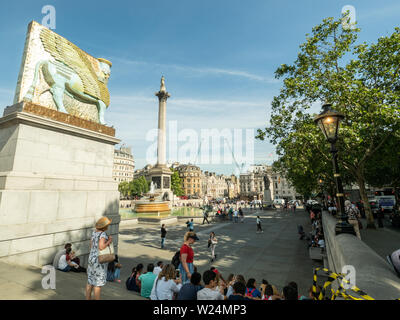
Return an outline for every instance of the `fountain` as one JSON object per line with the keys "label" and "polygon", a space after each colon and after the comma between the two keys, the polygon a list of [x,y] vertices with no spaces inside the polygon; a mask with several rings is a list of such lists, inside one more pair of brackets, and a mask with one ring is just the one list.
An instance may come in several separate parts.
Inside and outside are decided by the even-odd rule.
{"label": "fountain", "polygon": [[161,193],[155,193],[156,185],[152,180],[150,187],[150,191],[140,200],[136,202],[135,207],[135,212],[140,213],[152,215],[157,214],[157,216],[165,215],[170,213],[169,201],[164,201],[163,197]]}

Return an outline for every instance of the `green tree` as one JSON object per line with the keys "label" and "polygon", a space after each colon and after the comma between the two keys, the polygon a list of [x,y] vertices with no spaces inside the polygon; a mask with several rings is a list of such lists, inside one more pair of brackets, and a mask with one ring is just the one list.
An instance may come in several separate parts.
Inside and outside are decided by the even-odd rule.
{"label": "green tree", "polygon": [[184,194],[184,192],[182,188],[182,183],[181,179],[177,170],[171,169],[171,170],[173,173],[171,177],[171,189],[173,193],[177,196],[183,196]]}
{"label": "green tree", "polygon": [[393,187],[396,191],[395,193],[397,206],[400,205],[399,193],[400,185],[400,137],[394,136],[390,136],[384,148],[383,148],[377,153],[373,155],[366,165],[366,180],[369,185],[380,188],[387,186]]}
{"label": "green tree", "polygon": [[141,195],[142,195],[149,192],[150,188],[150,182],[148,182],[144,176],[142,176],[139,178],[140,184]]}
{"label": "green tree", "polygon": [[130,186],[129,182],[125,181],[124,181],[119,184],[118,189],[121,194],[123,198],[125,198],[129,197],[130,193]]}
{"label": "green tree", "polygon": [[[376,43],[355,45],[360,30],[356,28],[342,28],[342,18],[335,20],[331,18],[324,19],[321,24],[313,28],[311,35],[307,34],[305,43],[300,46],[300,52],[295,62],[291,65],[283,64],[275,72],[276,78],[283,78],[283,85],[278,96],[273,98],[271,121],[265,130],[259,130],[258,138],[263,139],[268,135],[270,141],[278,145],[286,152],[288,146],[282,145],[282,141],[300,126],[311,119],[308,110],[315,104],[327,101],[333,104],[336,110],[344,114],[345,118],[341,126],[338,144],[340,166],[349,172],[359,186],[361,198],[365,204],[368,227],[375,228],[373,217],[366,193],[366,167],[369,159],[383,147],[389,137],[393,135],[400,126],[399,108],[400,96],[400,28],[396,28],[392,35],[379,38]],[[326,142],[321,141],[322,134],[312,131],[304,139],[319,144],[319,148],[329,150]]]}
{"label": "green tree", "polygon": [[[274,170],[287,178],[295,189],[307,200],[313,193],[320,193],[321,187],[319,180],[323,180],[323,187],[331,196],[335,196],[335,182],[332,174],[333,168],[329,149],[324,147],[325,141],[320,132],[318,127],[316,127],[310,115],[308,118],[297,122],[297,127],[287,136],[282,138],[276,149],[279,158],[273,165]],[[344,171],[342,177],[345,183],[353,182],[355,180]]]}

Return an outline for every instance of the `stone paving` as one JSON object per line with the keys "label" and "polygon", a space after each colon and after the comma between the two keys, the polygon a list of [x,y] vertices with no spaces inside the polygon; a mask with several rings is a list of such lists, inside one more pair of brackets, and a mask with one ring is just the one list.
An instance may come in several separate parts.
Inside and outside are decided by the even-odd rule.
{"label": "stone paving", "polygon": [[[385,214],[385,218],[383,222],[384,228],[368,229],[365,228],[366,224],[366,219],[361,219],[364,228],[360,231],[362,240],[370,247],[379,255],[386,260],[386,255],[390,254],[394,251],[400,249],[400,228],[396,228],[391,225],[388,214]],[[378,225],[377,220],[375,221],[376,226]]]}
{"label": "stone paving", "polygon": [[[312,283],[312,272],[313,266],[320,265],[309,258],[306,242],[298,239],[297,225],[302,224],[307,232],[310,228],[309,219],[304,211],[298,210],[295,214],[279,210],[271,211],[258,211],[249,209],[245,211],[246,217],[244,223],[238,223],[226,222],[201,225],[195,223],[195,230],[201,239],[194,245],[195,255],[195,263],[201,273],[212,266],[220,270],[226,278],[230,273],[243,274],[247,278],[254,277],[259,285],[263,278],[275,285],[280,289],[290,281],[294,281],[298,283],[300,293],[305,294]],[[120,228],[119,251],[120,260],[123,265],[121,275],[122,283],[108,283],[102,290],[102,299],[142,299],[138,294],[125,290],[125,280],[130,274],[132,267],[140,262],[145,265],[162,260],[167,264],[183,242],[183,235],[187,230],[184,220],[180,224],[166,227],[168,231],[165,249],[160,249],[160,231],[157,226],[143,225]],[[56,290],[43,290],[41,284],[43,276],[38,268],[11,266],[0,262],[0,299],[84,299],[86,280],[86,274],[64,273],[57,271],[57,277]],[[211,264],[209,260],[210,253],[207,244],[208,235],[211,230],[215,232],[219,240],[216,252],[218,256],[217,261]],[[256,214],[261,216],[264,233],[256,234]]]}
{"label": "stone paving", "polygon": [[[200,239],[193,247],[195,252],[195,264],[201,273],[214,265],[226,278],[230,273],[243,274],[246,279],[254,277],[260,285],[262,278],[275,285],[280,289],[290,281],[297,281],[300,292],[306,294],[312,283],[313,267],[321,265],[310,259],[306,242],[299,239],[297,232],[297,225],[301,223],[307,232],[311,229],[307,214],[301,210],[295,212],[278,210],[272,211],[258,211],[249,209],[244,211],[246,216],[244,223],[225,222],[209,225],[203,225],[195,224],[195,229]],[[120,260],[124,267],[121,273],[123,279],[128,277],[133,266],[139,263],[154,263],[160,260],[169,263],[172,257],[182,244],[183,236],[187,229],[184,220],[181,224],[167,227],[166,249],[160,249],[160,232],[158,227],[138,225],[134,227],[120,229],[119,250]],[[219,242],[216,249],[218,259],[211,264],[210,260],[210,251],[207,247],[208,236],[211,231],[215,232]],[[256,234],[256,217],[257,213],[261,217],[264,233]]]}

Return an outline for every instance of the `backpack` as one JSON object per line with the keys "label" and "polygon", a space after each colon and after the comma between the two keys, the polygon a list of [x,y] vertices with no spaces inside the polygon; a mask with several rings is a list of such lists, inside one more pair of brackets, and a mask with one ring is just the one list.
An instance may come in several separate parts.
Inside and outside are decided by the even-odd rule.
{"label": "backpack", "polygon": [[180,250],[178,250],[173,257],[171,261],[171,264],[174,265],[174,266],[176,270],[179,266],[180,262]]}
{"label": "backpack", "polygon": [[257,289],[253,288],[250,292],[249,288],[246,288],[246,292],[245,296],[249,297],[253,297],[252,293],[253,295],[253,292]]}
{"label": "backpack", "polygon": [[133,291],[140,292],[139,288],[136,283],[136,272],[133,276],[129,277],[126,281],[126,286],[127,290]]}

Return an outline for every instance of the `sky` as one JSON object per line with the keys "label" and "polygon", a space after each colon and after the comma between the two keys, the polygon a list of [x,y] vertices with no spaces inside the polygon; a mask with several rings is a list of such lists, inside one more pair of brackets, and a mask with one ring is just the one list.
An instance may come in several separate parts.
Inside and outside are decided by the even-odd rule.
{"label": "sky", "polygon": [[[245,142],[247,132],[253,138],[258,128],[264,128],[269,118],[273,97],[278,95],[283,82],[274,78],[274,71],[283,63],[293,63],[299,51],[299,45],[305,41],[305,34],[327,17],[339,17],[344,6],[354,5],[358,25],[361,29],[359,41],[373,42],[381,36],[390,34],[399,25],[400,2],[396,0],[370,1],[274,0],[245,1],[235,0],[207,0],[199,1],[185,0],[99,1],[16,0],[2,5],[0,12],[0,112],[12,103],[21,61],[27,26],[32,19],[42,23],[47,14],[42,12],[43,6],[52,5],[56,11],[56,25],[55,32],[63,36],[91,55],[108,59],[113,63],[109,86],[112,101],[105,115],[107,124],[116,128],[116,136],[127,146],[132,148],[137,169],[144,167],[150,159],[148,153],[155,141],[148,139],[158,122],[158,100],[154,93],[160,89],[160,78],[164,74],[166,87],[171,96],[167,103],[167,128],[175,126],[182,141],[178,141],[176,154],[168,151],[168,161],[184,160],[185,150],[192,148],[192,157],[185,161],[200,165],[201,169],[226,174],[236,173],[245,167],[239,153],[250,156],[251,162],[271,164],[276,157],[274,146],[268,142],[251,139],[252,143]],[[224,129],[233,134],[235,129],[239,136],[226,146],[214,144],[207,146],[201,135],[205,129]],[[198,155],[208,151],[220,154],[221,160],[215,159],[214,163]],[[187,132],[197,134],[196,141],[184,138]],[[222,158],[233,153],[236,159],[223,163]],[[241,136],[243,146],[238,145]]]}

